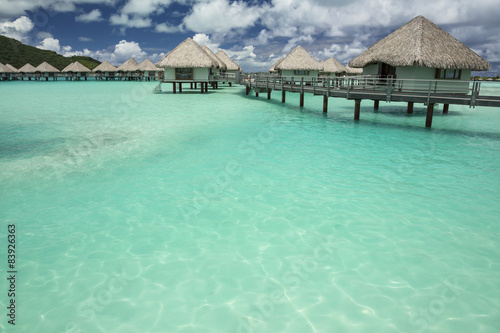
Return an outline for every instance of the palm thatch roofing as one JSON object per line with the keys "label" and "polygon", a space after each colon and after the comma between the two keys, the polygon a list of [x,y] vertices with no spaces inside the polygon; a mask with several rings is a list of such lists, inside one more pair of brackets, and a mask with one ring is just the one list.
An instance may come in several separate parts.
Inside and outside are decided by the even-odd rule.
{"label": "palm thatch roofing", "polygon": [[324,67],[322,71],[326,73],[342,73],[346,72],[346,69],[342,64],[332,57],[320,63]]}
{"label": "palm thatch roofing", "polygon": [[215,68],[219,65],[191,38],[187,38],[174,49],[162,58],[157,64],[158,67],[169,68]]}
{"label": "palm thatch roofing", "polygon": [[0,64],[0,73],[3,73],[10,72],[10,71],[6,66],[1,63]]}
{"label": "palm thatch roofing", "polygon": [[48,63],[44,61],[43,63],[42,63],[34,69],[38,72],[47,73],[53,72],[54,73],[60,72],[58,69]]}
{"label": "palm thatch roofing", "polygon": [[18,70],[19,73],[34,73],[36,71],[35,67],[28,63],[27,63]]}
{"label": "palm thatch roofing", "polygon": [[80,63],[81,62],[76,61],[67,66],[61,71],[63,72],[90,72],[90,69]]}
{"label": "palm thatch roofing", "polygon": [[107,61],[104,61],[92,70],[94,72],[114,72],[118,69],[117,68]]}
{"label": "palm thatch roofing", "polygon": [[422,16],[417,17],[376,43],[349,63],[349,66],[360,68],[372,63],[382,62],[394,67],[403,66],[412,66],[449,69],[457,69],[481,71],[489,70],[490,64],[469,48],[429,20]]}
{"label": "palm thatch roofing", "polygon": [[142,63],[138,65],[138,69],[142,71],[161,71],[161,69],[159,68],[153,63],[148,59],[147,59],[142,62]]}
{"label": "palm thatch roofing", "polygon": [[132,57],[131,57],[117,68],[117,71],[129,72],[137,71],[139,66],[135,59]]}
{"label": "palm thatch roofing", "polygon": [[362,74],[363,72],[363,68],[353,68],[347,65],[346,67],[345,65],[346,73],[353,74]]}
{"label": "palm thatch roofing", "polygon": [[203,48],[203,49],[216,63],[217,61],[218,67],[222,70],[226,70],[227,68],[226,64],[221,60],[205,45],[201,47]]}
{"label": "palm thatch roofing", "polygon": [[6,67],[12,71],[13,72],[18,72],[18,69],[13,66],[9,64],[5,64],[5,68]]}
{"label": "palm thatch roofing", "polygon": [[303,48],[299,45],[286,56],[281,63],[274,67],[279,70],[321,70],[322,68],[321,64],[313,57]]}
{"label": "palm thatch roofing", "polygon": [[278,71],[275,67],[282,62],[284,58],[281,58],[279,59],[270,67],[268,71],[274,73],[272,72],[276,72]]}
{"label": "palm thatch roofing", "polygon": [[216,57],[222,61],[227,67],[227,70],[232,71],[237,71],[241,70],[240,66],[227,55],[223,50],[219,50],[216,54]]}

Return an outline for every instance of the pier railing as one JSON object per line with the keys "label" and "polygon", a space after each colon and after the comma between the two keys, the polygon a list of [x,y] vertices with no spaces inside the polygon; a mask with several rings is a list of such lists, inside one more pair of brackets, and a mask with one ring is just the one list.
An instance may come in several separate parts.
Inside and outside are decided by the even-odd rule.
{"label": "pier railing", "polygon": [[474,81],[399,79],[391,77],[385,78],[377,76],[331,77],[301,77],[266,75],[250,75],[242,80],[247,87],[252,88],[257,92],[261,92],[269,90],[285,91],[302,93],[311,93],[315,95],[324,95],[330,97],[340,97],[350,99],[367,99],[388,101],[419,102],[426,104],[436,103],[468,105],[472,107],[481,105],[488,106],[500,106],[500,96],[480,96],[481,82]]}

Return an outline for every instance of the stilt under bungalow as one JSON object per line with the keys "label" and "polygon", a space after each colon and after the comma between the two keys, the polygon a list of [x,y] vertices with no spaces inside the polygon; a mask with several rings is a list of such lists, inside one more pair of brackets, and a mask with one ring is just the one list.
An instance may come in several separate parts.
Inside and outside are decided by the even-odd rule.
{"label": "stilt under bungalow", "polygon": [[407,108],[407,112],[408,114],[412,114],[413,113],[414,103],[415,102],[408,102]]}

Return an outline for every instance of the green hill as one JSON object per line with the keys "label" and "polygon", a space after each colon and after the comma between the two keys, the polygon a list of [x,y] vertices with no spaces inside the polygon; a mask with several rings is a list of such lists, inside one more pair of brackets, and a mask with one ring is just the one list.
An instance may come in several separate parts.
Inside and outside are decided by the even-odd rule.
{"label": "green hill", "polygon": [[39,49],[35,47],[23,44],[17,40],[3,36],[0,36],[0,63],[5,64],[10,64],[14,67],[19,68],[28,63],[36,67],[40,64],[45,61],[57,68],[61,70],[74,61],[78,61],[90,69],[94,68],[100,64],[100,62],[90,57],[82,56],[65,57],[53,51]]}

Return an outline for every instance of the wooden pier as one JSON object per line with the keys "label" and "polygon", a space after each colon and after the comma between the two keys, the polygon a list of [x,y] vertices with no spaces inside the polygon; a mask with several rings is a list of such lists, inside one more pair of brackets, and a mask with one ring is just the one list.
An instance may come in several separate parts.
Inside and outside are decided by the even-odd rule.
{"label": "wooden pier", "polygon": [[408,102],[407,112],[412,114],[414,103],[422,103],[427,106],[426,127],[431,127],[435,104],[443,104],[443,113],[447,113],[450,105],[467,105],[471,107],[481,106],[500,107],[500,96],[488,96],[480,94],[481,83],[476,81],[426,80],[400,80],[392,78],[381,78],[372,76],[352,77],[318,78],[298,78],[267,75],[263,76],[257,75],[240,83],[246,85],[247,96],[253,88],[257,97],[260,92],[266,92],[269,100],[273,90],[282,91],[282,100],[284,104],[286,97],[285,92],[300,93],[300,106],[304,106],[304,93],[323,96],[323,113],[328,111],[328,97],[343,98],[355,101],[354,114],[355,121],[360,119],[361,104],[362,100],[374,100],[374,108],[379,109],[379,101],[392,102]]}

